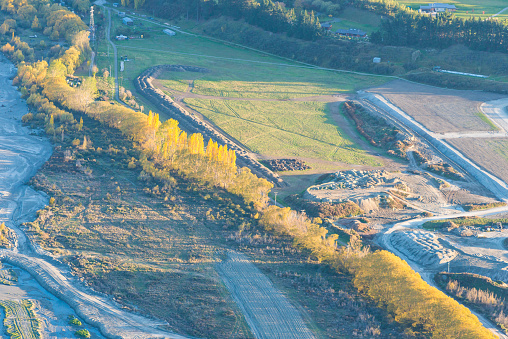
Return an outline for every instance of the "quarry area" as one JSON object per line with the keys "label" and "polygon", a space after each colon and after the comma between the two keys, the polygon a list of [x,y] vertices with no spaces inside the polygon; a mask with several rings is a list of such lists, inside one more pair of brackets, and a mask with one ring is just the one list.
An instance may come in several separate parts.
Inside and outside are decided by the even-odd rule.
{"label": "quarry area", "polygon": [[[318,202],[356,202],[365,213],[353,221],[339,220],[333,222],[337,227],[354,230],[362,234],[373,236],[378,244],[403,258],[432,285],[434,273],[444,271],[459,273],[465,272],[479,274],[495,280],[508,281],[507,267],[508,254],[504,240],[508,237],[506,213],[508,197],[505,172],[508,164],[504,153],[508,119],[505,99],[500,99],[500,95],[468,91],[445,90],[423,85],[406,83],[397,79],[381,87],[359,92],[357,99],[373,116],[383,117],[390,123],[409,135],[404,138],[411,141],[406,150],[408,164],[381,170],[349,170],[332,173],[319,183],[308,188],[304,194],[304,198]],[[451,166],[456,172],[436,173],[429,164],[437,164],[441,167]],[[418,158],[422,154],[427,159],[423,162]],[[481,119],[482,114],[489,119]]]}

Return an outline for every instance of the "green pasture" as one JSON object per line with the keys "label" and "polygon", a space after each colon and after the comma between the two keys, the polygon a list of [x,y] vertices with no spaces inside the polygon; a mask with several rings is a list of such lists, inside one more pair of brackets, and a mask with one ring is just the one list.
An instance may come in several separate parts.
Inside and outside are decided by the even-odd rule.
{"label": "green pasture", "polygon": [[376,161],[362,150],[357,147],[343,131],[332,123],[328,113],[327,103],[317,102],[258,101],[220,100],[196,99],[185,99],[185,103],[206,116],[227,133],[241,142],[252,151],[270,157],[295,157],[304,158],[308,162],[312,163],[312,159],[317,159],[355,164],[376,165]]}
{"label": "green pasture", "polygon": [[353,7],[349,7],[345,8],[337,18],[331,18],[327,16],[323,15],[319,16],[320,22],[327,22],[332,21],[332,26],[331,31],[333,32],[338,29],[345,29],[354,28],[359,29],[365,31],[369,34],[373,32],[378,30],[381,23],[381,16],[375,13]]}
{"label": "green pasture", "polygon": [[[295,84],[292,92],[301,92],[303,96],[325,93],[348,92],[385,82],[387,78],[382,77],[358,75],[334,71],[320,70],[310,66],[305,66],[291,61],[223,43],[190,34],[179,33],[175,36],[171,37],[162,32],[164,27],[142,21],[143,26],[135,26],[136,30],[148,32],[149,37],[144,39],[135,39],[123,41],[113,41],[117,46],[119,56],[127,56],[129,61],[125,63],[125,71],[120,74],[123,78],[123,85],[127,88],[132,87],[132,80],[148,67],[161,64],[174,64],[191,65],[208,68],[211,72],[204,80],[216,82],[221,81],[261,82],[274,83],[279,92],[283,86],[290,86],[289,82]],[[111,62],[111,58],[107,58],[107,46],[105,42],[100,44],[98,62],[101,67],[105,67]],[[120,18],[113,15],[112,37],[120,24]],[[202,87],[218,88],[231,85],[224,83],[220,85],[207,84]],[[308,90],[300,89],[305,86],[309,86]],[[238,91],[246,91],[246,88],[239,88]],[[190,75],[184,74],[182,79]],[[169,80],[182,80],[174,78]],[[110,47],[110,57],[112,52]]]}
{"label": "green pasture", "polygon": [[[148,32],[149,38],[114,41],[118,49],[118,56],[128,56],[124,72],[119,73],[120,85],[134,92],[144,109],[158,110],[134,91],[133,80],[144,70],[155,65],[167,64],[196,66],[206,68],[209,73],[185,72],[167,72],[158,77],[161,84],[170,89],[185,92],[192,83],[192,93],[217,97],[252,99],[248,101],[231,101],[195,99],[186,99],[186,103],[209,118],[251,150],[264,156],[309,158],[324,161],[377,165],[376,161],[361,150],[330,119],[326,102],[296,102],[276,101],[297,98],[330,95],[342,93],[353,93],[357,90],[386,82],[389,78],[325,70],[303,65],[287,60],[190,34],[178,33],[173,38],[163,33],[164,27],[145,22],[136,28]],[[110,67],[112,50],[107,57],[107,44],[99,45],[98,62],[100,68]],[[115,24],[112,29],[113,37],[121,19],[113,15]]]}
{"label": "green pasture", "polygon": [[[366,85],[364,76],[349,74],[333,77],[327,72],[319,71],[307,71],[297,70],[296,72],[278,67],[268,67],[264,65],[251,65],[248,70],[240,68],[233,71],[226,68],[222,69],[218,72],[212,71],[208,74],[174,74],[165,73],[163,77],[180,77],[180,79],[164,84],[173,86],[182,89],[184,84],[194,81],[192,92],[196,94],[221,97],[267,99],[286,99],[306,97],[331,95],[341,93],[350,93]],[[372,80],[377,83],[385,82],[382,78]]]}
{"label": "green pasture", "polygon": [[[485,18],[497,13],[508,6],[508,2],[505,0],[449,0],[442,3],[452,4],[457,7],[456,16],[468,18],[468,17],[472,16]],[[427,5],[435,1],[423,0],[396,0],[400,3],[410,7],[413,9],[418,10],[421,5]],[[508,18],[508,9],[507,11],[496,17],[499,18]],[[484,10],[485,14],[482,14]]]}

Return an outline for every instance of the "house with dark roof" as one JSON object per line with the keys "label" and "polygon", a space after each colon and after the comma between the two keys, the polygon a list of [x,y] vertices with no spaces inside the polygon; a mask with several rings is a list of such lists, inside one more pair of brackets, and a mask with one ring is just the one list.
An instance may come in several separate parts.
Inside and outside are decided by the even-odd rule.
{"label": "house with dark roof", "polygon": [[351,28],[347,29],[338,29],[335,33],[338,35],[352,37],[366,38],[367,34],[366,32],[359,29]]}
{"label": "house with dark roof", "polygon": [[421,5],[419,11],[421,13],[426,13],[431,14],[435,13],[448,12],[454,12],[456,11],[456,7],[457,6],[448,4],[440,3],[429,3],[429,5]]}
{"label": "house with dark roof", "polygon": [[322,28],[326,30],[330,30],[332,27],[332,23],[326,22],[327,23],[322,23],[321,25],[321,29]]}

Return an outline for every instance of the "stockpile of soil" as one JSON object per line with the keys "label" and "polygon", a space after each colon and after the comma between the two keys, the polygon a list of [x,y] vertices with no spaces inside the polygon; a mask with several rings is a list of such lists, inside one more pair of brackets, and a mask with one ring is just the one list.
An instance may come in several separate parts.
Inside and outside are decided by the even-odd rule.
{"label": "stockpile of soil", "polygon": [[306,164],[301,160],[295,159],[274,159],[272,160],[268,160],[266,163],[268,168],[269,168],[273,171],[287,171],[304,170],[312,168]]}

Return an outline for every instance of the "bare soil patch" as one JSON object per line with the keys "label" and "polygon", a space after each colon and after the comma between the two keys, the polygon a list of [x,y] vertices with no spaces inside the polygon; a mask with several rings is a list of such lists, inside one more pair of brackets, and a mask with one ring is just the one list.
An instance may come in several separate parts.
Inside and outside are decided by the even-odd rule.
{"label": "bare soil patch", "polygon": [[450,139],[446,141],[455,147],[467,157],[499,178],[508,183],[508,138],[483,139],[481,138],[461,138],[457,139]]}
{"label": "bare soil patch", "polygon": [[504,97],[498,94],[475,91],[457,90],[446,89],[423,85],[401,80],[394,80],[382,86],[369,89],[368,92],[379,93],[409,115],[433,132],[443,133],[452,132],[487,131],[493,130],[492,127],[481,118],[479,114],[481,103],[492,100],[500,99]]}

